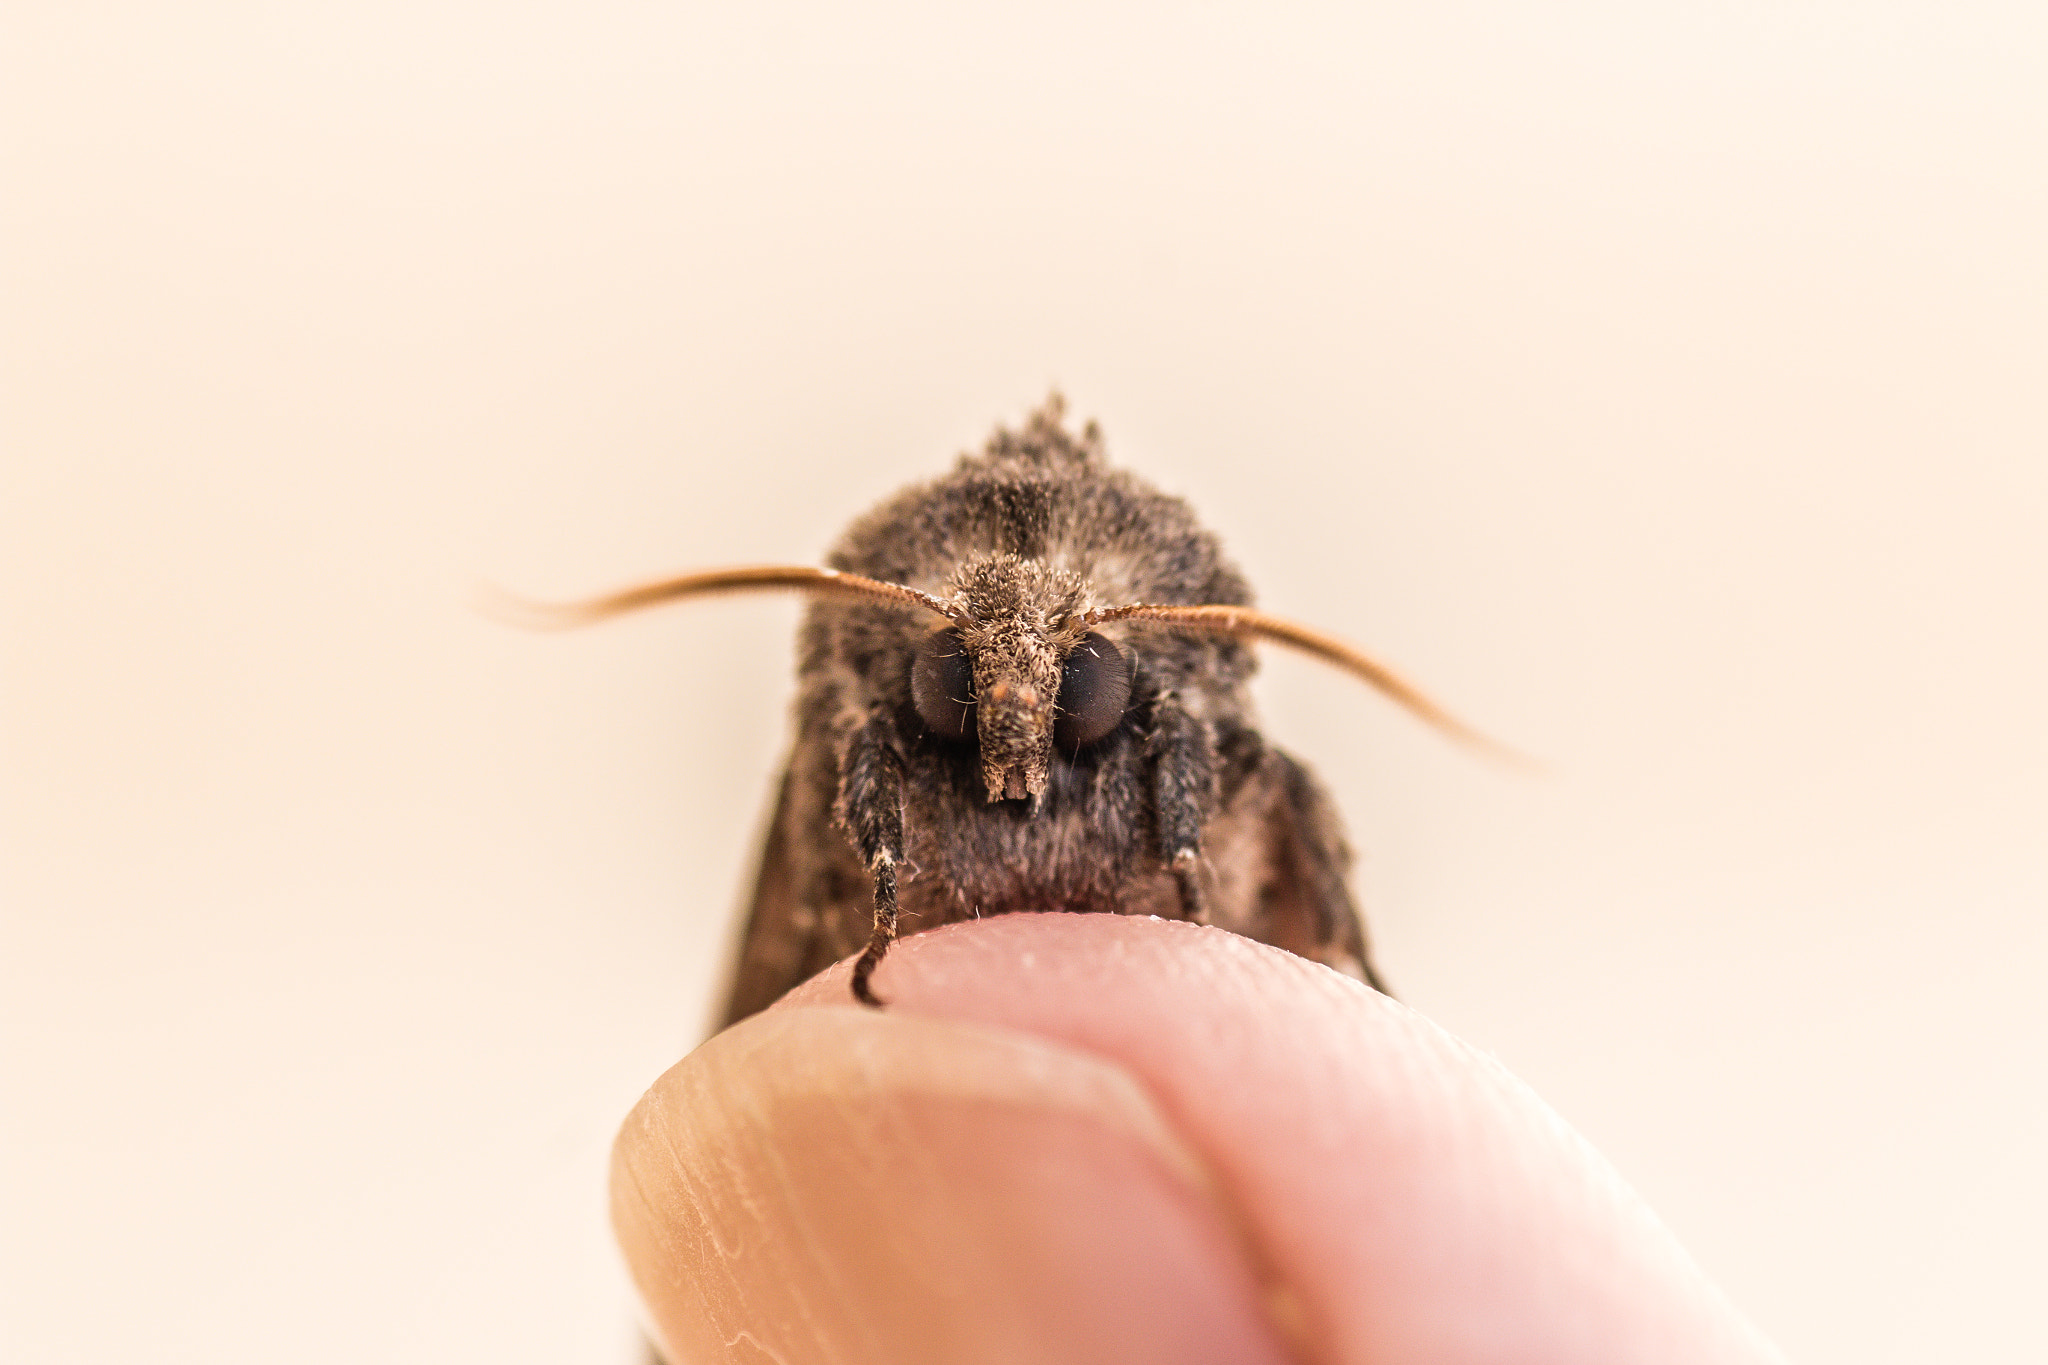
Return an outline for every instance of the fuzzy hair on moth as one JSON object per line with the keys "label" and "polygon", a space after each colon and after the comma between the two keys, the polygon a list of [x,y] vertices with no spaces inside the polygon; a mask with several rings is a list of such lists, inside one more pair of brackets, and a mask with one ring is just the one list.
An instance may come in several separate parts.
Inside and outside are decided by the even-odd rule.
{"label": "fuzzy hair on moth", "polygon": [[856,952],[852,994],[879,1006],[872,978],[908,916],[923,928],[1007,911],[1052,909],[1164,916],[1210,923],[1313,959],[1384,990],[1346,877],[1350,856],[1333,803],[1309,769],[1259,734],[1248,695],[1253,641],[1291,647],[1348,671],[1450,738],[1496,755],[1516,756],[1455,718],[1381,663],[1334,637],[1253,608],[1249,585],[1186,503],[1107,463],[1097,425],[1069,432],[1057,393],[1014,430],[1000,429],[944,476],[906,488],[853,522],[819,566],[755,566],[695,572],[572,604],[514,604],[529,625],[583,625],[660,604],[717,593],[797,591],[812,599],[800,630],[796,737],[771,817],[723,1023],[753,1015],[814,973]]}

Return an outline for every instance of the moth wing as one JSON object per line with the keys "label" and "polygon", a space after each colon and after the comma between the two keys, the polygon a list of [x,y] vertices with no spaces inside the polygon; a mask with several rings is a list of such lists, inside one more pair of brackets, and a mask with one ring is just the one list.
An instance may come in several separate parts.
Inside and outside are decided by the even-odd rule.
{"label": "moth wing", "polygon": [[785,770],[767,827],[750,908],[744,922],[725,1007],[716,1027],[721,1029],[762,1010],[807,977],[817,931],[815,915],[805,914],[798,897],[798,871],[792,861],[794,805],[797,777],[793,766]]}
{"label": "moth wing", "polygon": [[735,957],[720,1029],[768,1007],[789,990],[866,945],[872,922],[873,881],[833,812],[839,765],[800,738],[795,756],[783,776],[765,832],[754,892]]}
{"label": "moth wing", "polygon": [[1385,993],[1386,987],[1373,966],[1363,919],[1352,896],[1347,875],[1351,857],[1333,801],[1307,767],[1277,748],[1267,747],[1255,780],[1264,790],[1261,803],[1265,815],[1268,876],[1259,896],[1260,939],[1333,967]]}

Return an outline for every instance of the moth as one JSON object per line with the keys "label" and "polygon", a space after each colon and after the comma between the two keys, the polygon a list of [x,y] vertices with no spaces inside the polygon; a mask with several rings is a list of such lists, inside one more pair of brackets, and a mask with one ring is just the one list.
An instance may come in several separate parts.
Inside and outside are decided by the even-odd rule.
{"label": "moth", "polygon": [[1107,463],[1097,425],[1070,434],[1057,393],[1015,430],[1000,429],[944,476],[905,489],[853,522],[819,567],[765,566],[699,572],[540,612],[550,624],[578,624],[709,593],[795,589],[813,598],[800,630],[795,742],[770,821],[724,1018],[727,1025],[756,1012],[828,965],[859,952],[850,983],[858,1001],[878,1006],[873,975],[906,920],[921,928],[1011,911],[1050,910],[1155,915],[1212,924],[1313,959],[1384,990],[1346,874],[1350,856],[1332,801],[1309,769],[1261,737],[1246,686],[1256,667],[1250,641],[1289,645],[1350,671],[1441,731],[1484,746],[1486,741],[1383,666],[1334,638],[1253,609],[1250,586],[1186,503]]}

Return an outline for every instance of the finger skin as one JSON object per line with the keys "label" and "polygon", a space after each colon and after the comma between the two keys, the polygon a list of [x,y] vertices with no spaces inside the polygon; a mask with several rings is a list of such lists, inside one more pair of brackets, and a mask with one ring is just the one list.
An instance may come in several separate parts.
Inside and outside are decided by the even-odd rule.
{"label": "finger skin", "polygon": [[[1008,915],[907,938],[876,976],[891,1021],[1029,1043],[1064,1065],[1095,1065],[1129,1081],[1123,1108],[1051,1104],[1088,1130],[1127,1137],[1155,1120],[1164,1135],[1129,1139],[1141,1159],[1124,1163],[1175,1195],[1114,1216],[1154,1218],[1171,1246],[1203,1248],[1187,1260],[1209,1301],[1248,1299],[1293,1358],[1322,1365],[1658,1362],[1667,1365],[1776,1361],[1781,1358],[1724,1301],[1611,1169],[1522,1084],[1412,1011],[1326,968],[1232,935],[1194,925],[1100,915]],[[848,992],[844,964],[793,993],[765,1016],[838,1017]],[[890,1157],[875,1152],[840,1171],[878,1227],[890,1221]],[[972,1208],[987,1162],[950,1196],[935,1185],[919,1197]],[[1107,1182],[1078,1179],[1048,1196],[1099,1201]],[[1165,1321],[1186,1310],[1162,1292],[1131,1306]],[[1034,1111],[1043,1097],[1015,1090],[1008,1118]],[[1030,1155],[986,1136],[998,1165]],[[658,1228],[666,1214],[658,1197],[637,1215]],[[880,1354],[788,1358],[912,1359],[883,1347]],[[1120,1255],[1141,1257],[1142,1238],[1132,1233]],[[651,1278],[627,1236],[644,1290]]]}
{"label": "finger skin", "polygon": [[674,1362],[755,1361],[1114,1365],[1283,1365],[1289,1361],[1240,1233],[1201,1167],[1126,1073],[1102,1061],[1027,1036],[837,1004],[759,1014],[720,1035],[665,1075],[633,1111],[614,1150],[613,1221],[667,1357]]}

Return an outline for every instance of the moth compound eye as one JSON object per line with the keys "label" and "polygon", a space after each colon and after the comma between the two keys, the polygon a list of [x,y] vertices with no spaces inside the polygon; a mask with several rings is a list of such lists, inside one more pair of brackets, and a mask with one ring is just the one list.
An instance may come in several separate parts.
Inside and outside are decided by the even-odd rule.
{"label": "moth compound eye", "polygon": [[972,667],[960,631],[950,628],[930,633],[919,646],[911,670],[911,696],[918,715],[934,733],[952,740],[966,739],[973,731],[974,693]]}
{"label": "moth compound eye", "polygon": [[1132,675],[1130,664],[1115,644],[1101,634],[1090,632],[1072,649],[1064,664],[1054,727],[1055,742],[1064,749],[1078,749],[1102,739],[1118,726],[1124,715],[1131,689]]}

